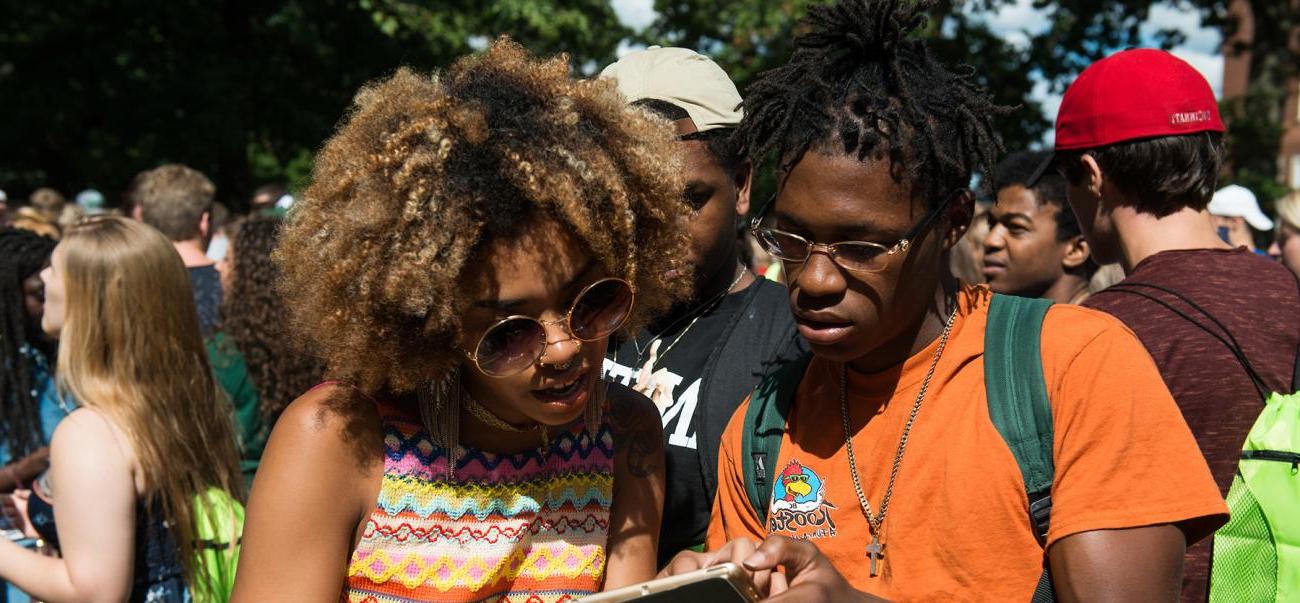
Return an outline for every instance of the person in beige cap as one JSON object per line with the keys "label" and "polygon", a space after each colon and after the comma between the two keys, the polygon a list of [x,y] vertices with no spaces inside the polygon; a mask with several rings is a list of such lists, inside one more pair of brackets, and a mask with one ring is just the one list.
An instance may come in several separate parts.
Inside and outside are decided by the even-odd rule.
{"label": "person in beige cap", "polygon": [[784,286],[754,276],[741,261],[736,227],[749,211],[752,168],[730,136],[742,118],[739,92],[724,71],[710,59],[688,49],[652,47],[628,55],[605,69],[600,76],[613,79],[632,107],[671,121],[678,135],[686,172],[685,197],[693,213],[681,217],[689,223],[691,249],[684,249],[695,269],[695,294],[690,302],[679,306],[632,338],[612,343],[604,366],[607,378],[630,386],[650,396],[660,410],[666,439],[667,492],[658,553],[661,566],[677,552],[704,543],[716,487],[719,438],[735,408],[769,370],[805,351],[789,312]]}

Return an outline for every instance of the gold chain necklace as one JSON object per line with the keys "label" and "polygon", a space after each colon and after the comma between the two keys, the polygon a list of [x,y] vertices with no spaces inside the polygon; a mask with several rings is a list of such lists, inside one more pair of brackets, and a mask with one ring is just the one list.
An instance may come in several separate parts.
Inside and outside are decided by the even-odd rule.
{"label": "gold chain necklace", "polygon": [[470,414],[482,423],[497,430],[515,433],[526,433],[534,430],[540,433],[542,442],[541,449],[545,450],[549,448],[549,437],[547,427],[540,423],[532,427],[520,428],[508,423],[497,416],[472,397],[467,395],[464,401],[464,406]]}
{"label": "gold chain necklace", "polygon": [[[663,358],[677,343],[681,341],[689,330],[706,314],[722,301],[743,278],[748,270],[742,265],[738,263],[736,276],[728,287],[713,298],[697,308],[691,321],[666,348],[657,354],[655,363],[656,367]],[[634,337],[632,341],[637,354],[637,366],[641,365],[655,340],[660,338],[675,326],[680,323],[680,319],[662,332],[648,341],[644,350],[640,347]]]}
{"label": "gold chain necklace", "polygon": [[869,559],[869,573],[872,578],[878,575],[877,561],[883,562],[884,554],[884,546],[881,542],[881,531],[911,429],[917,417],[940,358],[944,350],[957,314],[956,307],[947,319],[940,341],[904,428],[895,454],[887,487],[881,503],[879,514],[873,515],[870,504],[861,486],[852,440],[847,401],[847,364],[841,367],[840,384],[840,397],[843,428],[852,480],[861,509],[871,529],[872,541],[866,548],[866,555]]}

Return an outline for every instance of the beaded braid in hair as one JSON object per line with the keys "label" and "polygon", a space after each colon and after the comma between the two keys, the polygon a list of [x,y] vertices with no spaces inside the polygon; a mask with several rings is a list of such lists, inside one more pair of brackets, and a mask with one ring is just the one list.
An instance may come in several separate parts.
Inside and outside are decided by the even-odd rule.
{"label": "beaded braid in hair", "polygon": [[749,89],[743,104],[745,116],[736,134],[747,154],[757,161],[775,150],[781,170],[789,171],[810,148],[856,155],[859,160],[889,158],[895,179],[908,179],[933,207],[949,192],[968,186],[972,172],[982,172],[986,183],[1002,147],[991,119],[1010,110],[992,103],[991,96],[973,79],[973,69],[964,65],[953,71],[936,60],[923,41],[910,35],[925,26],[934,0],[841,0],[836,4],[811,7],[803,24],[808,30],[796,39],[794,54],[787,64],[763,73]]}
{"label": "beaded braid in hair", "polygon": [[32,452],[41,446],[42,435],[38,397],[33,391],[34,386],[31,362],[20,350],[32,343],[28,336],[34,327],[39,332],[39,325],[30,325],[24,302],[23,281],[44,268],[58,242],[53,239],[15,228],[0,228],[0,422],[0,440],[8,449],[10,457],[15,460]]}

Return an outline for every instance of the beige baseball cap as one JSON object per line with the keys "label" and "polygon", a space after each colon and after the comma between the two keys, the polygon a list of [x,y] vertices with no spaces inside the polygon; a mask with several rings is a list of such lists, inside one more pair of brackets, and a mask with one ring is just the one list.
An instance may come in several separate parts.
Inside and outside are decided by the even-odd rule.
{"label": "beige baseball cap", "polygon": [[737,126],[743,117],[740,108],[741,98],[736,87],[725,72],[712,60],[691,50],[683,48],[652,46],[643,50],[630,53],[604,69],[599,76],[615,79],[618,89],[630,103],[646,99],[656,99],[677,105],[686,111],[698,132]]}

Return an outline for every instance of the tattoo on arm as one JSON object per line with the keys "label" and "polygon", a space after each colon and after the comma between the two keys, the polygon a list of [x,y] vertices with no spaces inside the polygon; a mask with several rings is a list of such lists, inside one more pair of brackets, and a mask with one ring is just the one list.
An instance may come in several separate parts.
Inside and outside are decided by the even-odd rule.
{"label": "tattoo on arm", "polygon": [[[630,474],[639,478],[650,477],[658,468],[656,462],[662,455],[661,451],[663,444],[662,437],[658,429],[651,428],[658,426],[658,416],[650,413],[638,413],[632,404],[616,401],[612,404],[615,411],[611,426],[617,439],[616,445],[624,448],[627,468]],[[645,424],[650,420],[656,421],[654,425]]]}

